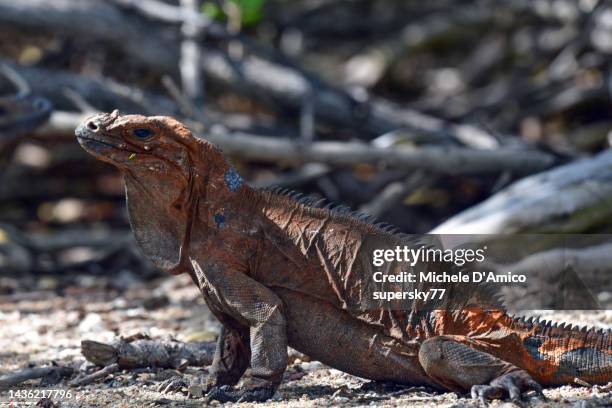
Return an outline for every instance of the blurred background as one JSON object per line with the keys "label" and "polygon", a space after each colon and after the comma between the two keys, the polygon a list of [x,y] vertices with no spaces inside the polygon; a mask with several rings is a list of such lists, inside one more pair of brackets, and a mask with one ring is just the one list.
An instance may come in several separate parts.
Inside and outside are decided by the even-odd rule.
{"label": "blurred background", "polygon": [[[6,326],[6,348],[20,340],[44,350],[61,331],[67,351],[69,357],[82,334],[166,330],[202,338],[202,316],[185,311],[185,305],[201,304],[197,292],[181,279],[166,281],[139,253],[131,238],[125,210],[123,182],[117,170],[92,158],[77,145],[72,130],[85,116],[100,111],[174,116],[188,124],[195,133],[221,146],[250,185],[264,188],[278,186],[366,211],[406,233],[612,233],[612,109],[612,4],[596,0],[429,0],[307,0],[0,0],[0,318]],[[60,327],[39,319],[23,310],[47,310],[51,306],[70,311]],[[609,326],[612,316],[589,314],[585,321]],[[141,319],[132,327],[120,326],[130,315]],[[9,365],[18,366],[26,361],[15,352]],[[610,244],[596,252],[602,256],[610,254]],[[6,323],[22,319],[19,326]]]}

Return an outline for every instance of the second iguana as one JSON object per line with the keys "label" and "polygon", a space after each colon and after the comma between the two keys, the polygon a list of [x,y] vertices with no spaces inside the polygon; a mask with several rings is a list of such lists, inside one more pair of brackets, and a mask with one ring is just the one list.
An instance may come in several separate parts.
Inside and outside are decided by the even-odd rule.
{"label": "second iguana", "polygon": [[[516,401],[529,389],[541,394],[541,385],[568,384],[576,378],[592,384],[612,381],[612,332],[586,330],[512,318],[501,309],[480,307],[470,301],[469,295],[457,292],[464,303],[460,308],[435,309],[414,307],[409,310],[360,308],[366,278],[373,273],[371,254],[374,248],[393,248],[402,244],[417,245],[406,237],[340,211],[314,207],[290,197],[250,188],[214,145],[193,135],[184,125],[169,117],[121,116],[117,111],[88,118],[75,130],[79,142],[92,156],[115,165],[125,176],[128,211],[133,232],[145,255],[162,269],[172,274],[188,273],[202,293],[209,308],[223,325],[210,374],[205,384],[209,397],[222,401],[264,401],[274,394],[287,367],[287,345],[332,367],[368,379],[464,392],[482,400],[508,396]],[[251,379],[240,389],[227,388],[236,384],[250,365]]]}

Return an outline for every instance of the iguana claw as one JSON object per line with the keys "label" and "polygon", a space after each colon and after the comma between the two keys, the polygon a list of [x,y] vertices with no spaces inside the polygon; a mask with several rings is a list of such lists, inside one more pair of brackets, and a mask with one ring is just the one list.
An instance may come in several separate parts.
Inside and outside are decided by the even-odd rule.
{"label": "iguana claw", "polygon": [[505,374],[491,381],[490,385],[474,385],[471,389],[471,395],[473,399],[478,399],[481,403],[486,405],[486,400],[500,398],[505,395],[509,395],[510,400],[520,405],[522,393],[533,389],[541,399],[546,400],[546,398],[542,391],[540,384],[533,380],[529,374],[522,370],[518,370]]}
{"label": "iguana claw", "polygon": [[180,392],[183,388],[187,388],[190,384],[187,381],[180,377],[174,376],[160,383],[157,388],[157,391],[164,394],[168,394],[174,392]]}

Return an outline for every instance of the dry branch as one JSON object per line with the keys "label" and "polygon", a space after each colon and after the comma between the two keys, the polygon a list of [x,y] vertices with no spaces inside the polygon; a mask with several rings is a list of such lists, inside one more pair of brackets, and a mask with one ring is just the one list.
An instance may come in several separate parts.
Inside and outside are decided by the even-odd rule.
{"label": "dry branch", "polygon": [[91,374],[80,377],[70,381],[69,385],[72,387],[76,387],[86,385],[99,380],[105,379],[109,375],[116,372],[120,369],[118,364],[114,363],[103,368]]}
{"label": "dry branch", "polygon": [[28,368],[0,376],[0,390],[5,390],[16,385],[29,380],[52,376],[57,376],[58,378],[70,376],[73,372],[73,369],[69,367],[53,366],[49,366],[45,367],[38,367]]}
{"label": "dry branch", "polygon": [[215,347],[214,342],[201,342],[185,343],[174,341],[167,342],[144,339],[131,341],[122,339],[110,344],[103,343],[91,340],[82,340],[81,345],[81,352],[87,360],[97,365],[106,366],[117,364],[120,369],[127,369],[149,367],[180,368],[187,366],[205,366],[211,364]]}
{"label": "dry branch", "polygon": [[483,202],[451,218],[434,229],[431,233],[448,234],[492,234],[501,233],[540,232],[568,233],[588,231],[598,227],[604,227],[609,221],[612,214],[612,151],[608,150],[592,158],[580,160],[518,181]]}
{"label": "dry branch", "polygon": [[495,172],[506,170],[524,174],[541,170],[552,165],[554,160],[551,156],[537,152],[523,152],[507,149],[483,150],[455,147],[416,147],[400,146],[393,148],[378,148],[364,143],[324,141],[305,145],[301,145],[291,140],[250,135],[242,132],[233,132],[229,134],[214,134],[206,135],[207,139],[221,147],[227,154],[248,159],[268,161],[287,161],[296,163],[317,162],[340,166],[348,166],[360,163],[381,163],[392,168],[411,169],[421,169],[437,173],[454,174],[478,174]]}
{"label": "dry branch", "polygon": [[[205,138],[222,148],[226,154],[245,159],[274,162],[285,161],[296,165],[307,162],[315,162],[338,166],[349,166],[361,163],[383,164],[392,168],[407,169],[420,169],[442,174],[475,174],[494,173],[507,170],[520,174],[527,174],[543,170],[553,165],[555,160],[552,156],[541,152],[504,149],[484,150],[455,147],[442,147],[428,146],[418,147],[400,146],[389,148],[379,148],[366,143],[322,141],[309,144],[300,144],[291,139],[259,136],[239,131],[218,131],[205,134]],[[60,114],[55,111],[48,125],[40,133],[47,134],[62,131],[71,131],[85,118],[81,115]],[[197,131],[201,126],[193,123],[193,128]],[[53,129],[55,123],[58,127]]]}

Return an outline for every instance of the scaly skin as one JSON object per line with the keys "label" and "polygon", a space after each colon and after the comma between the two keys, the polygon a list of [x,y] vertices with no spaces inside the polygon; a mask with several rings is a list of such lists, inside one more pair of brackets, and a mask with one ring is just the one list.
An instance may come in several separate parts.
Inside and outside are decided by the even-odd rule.
{"label": "scaly skin", "polygon": [[[116,112],[89,117],[75,132],[80,143],[91,154],[118,167],[125,176],[128,207],[132,229],[143,251],[157,266],[173,274],[188,273],[200,289],[210,309],[223,325],[211,371],[204,385],[208,398],[223,401],[265,400],[275,393],[287,364],[286,349],[288,345],[328,365],[365,378],[467,392],[482,400],[507,395],[516,400],[530,388],[541,394],[540,383],[547,385],[567,384],[577,377],[592,384],[612,381],[611,332],[582,331],[513,319],[495,306],[495,300],[486,290],[470,292],[458,286],[446,285],[450,294],[444,303],[414,302],[409,310],[371,305],[364,297],[364,288],[374,272],[371,260],[372,249],[418,244],[413,238],[391,234],[377,226],[334,211],[309,206],[285,196],[249,188],[214,145],[192,136],[188,129],[174,119],[165,117],[122,116]],[[226,387],[236,384],[249,365],[253,369],[250,381],[239,391]],[[389,270],[411,270],[409,265],[389,263]],[[415,269],[433,269],[435,265],[416,265]]]}

